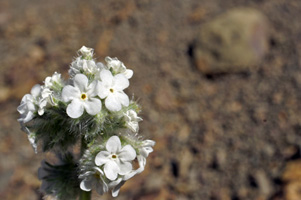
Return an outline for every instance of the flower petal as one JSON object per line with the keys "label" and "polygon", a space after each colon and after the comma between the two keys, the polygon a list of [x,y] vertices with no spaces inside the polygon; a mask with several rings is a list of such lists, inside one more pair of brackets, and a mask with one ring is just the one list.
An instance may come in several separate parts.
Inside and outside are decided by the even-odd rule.
{"label": "flower petal", "polygon": [[118,155],[118,157],[119,157],[121,161],[126,162],[126,161],[130,161],[134,160],[136,156],[136,152],[132,146],[131,145],[127,145],[123,147]]}
{"label": "flower petal", "polygon": [[102,99],[103,99],[107,97],[109,95],[110,91],[110,87],[101,82],[98,82],[97,87],[96,85],[97,95]]}
{"label": "flower petal", "polygon": [[35,117],[33,116],[35,116],[33,112],[31,111],[30,111],[24,116],[20,116],[22,117],[17,120],[20,122],[26,123],[30,121]]}
{"label": "flower petal", "polygon": [[106,144],[106,148],[108,152],[112,153],[116,153],[119,152],[120,148],[121,150],[121,144],[120,140],[118,136],[113,136],[111,137],[110,137]]}
{"label": "flower petal", "polygon": [[140,149],[139,152],[140,154],[146,158],[148,157],[149,153],[153,152],[153,148],[151,147],[144,147]]}
{"label": "flower petal", "polygon": [[34,103],[32,101],[28,101],[27,103],[26,101],[26,104],[28,111],[34,111],[32,112],[36,111],[36,109]]}
{"label": "flower petal", "polygon": [[100,72],[100,76],[101,82],[108,85],[112,85],[113,80],[113,76],[111,72],[108,70],[105,69]]}
{"label": "flower petal", "polygon": [[82,102],[78,99],[73,99],[71,103],[67,106],[67,112],[68,116],[72,118],[76,118],[80,117],[83,113],[84,111],[84,107]]}
{"label": "flower petal", "polygon": [[121,186],[126,182],[121,179],[123,178],[120,178],[115,181],[111,182],[109,186],[114,188],[112,190],[112,195],[113,197],[117,197],[119,193]]}
{"label": "flower petal", "polygon": [[123,90],[129,86],[129,82],[127,78],[122,74],[116,74],[118,75],[114,76],[114,89],[118,91],[119,91]]}
{"label": "flower petal", "polygon": [[119,165],[120,170],[119,174],[122,175],[128,174],[132,169],[132,164],[129,162],[123,162],[125,163],[120,162]]}
{"label": "flower petal", "polygon": [[36,98],[38,95],[39,97],[39,95],[41,91],[41,86],[38,84],[37,84],[33,86],[31,90],[31,95]]}
{"label": "flower petal", "polygon": [[146,165],[146,160],[143,156],[139,155],[138,154],[137,159],[139,164],[139,168],[128,173],[123,177],[123,181],[124,179],[125,181],[131,178],[137,174],[142,173],[140,172],[144,171],[145,163]]}
{"label": "flower petal", "polygon": [[74,99],[75,98],[80,97],[80,90],[77,88],[70,85],[68,85],[64,87],[62,91],[62,98],[64,102],[68,102]]}
{"label": "flower petal", "polygon": [[108,110],[115,112],[120,111],[122,107],[120,101],[115,97],[117,96],[113,94],[109,94],[107,98],[105,100],[105,105]]}
{"label": "flower petal", "polygon": [[87,87],[87,91],[86,91],[89,97],[93,97],[97,96],[98,92],[98,81],[94,81]]}
{"label": "flower petal", "polygon": [[133,70],[128,69],[123,73],[126,78],[129,79],[133,76]]}
{"label": "flower petal", "polygon": [[112,181],[107,185],[111,188],[117,186],[119,183],[120,185],[120,181],[121,182],[123,178],[119,178],[114,181]]}
{"label": "flower petal", "polygon": [[102,151],[98,153],[95,158],[95,164],[98,166],[100,166],[108,162],[109,161],[110,161],[108,157],[110,154],[108,151]]}
{"label": "flower petal", "polygon": [[81,181],[80,186],[81,190],[86,191],[91,191],[92,187],[92,181],[88,179],[85,179]]}
{"label": "flower petal", "polygon": [[98,173],[102,175],[104,175],[103,171],[98,167],[93,167],[94,170]]}
{"label": "flower petal", "polygon": [[104,172],[107,178],[111,180],[115,180],[117,178],[118,174],[120,171],[120,169],[116,162],[112,161],[110,161],[106,163],[104,167]]}
{"label": "flower petal", "polygon": [[101,195],[102,195],[108,191],[108,187],[106,183],[101,179],[100,179],[96,181],[96,186],[95,188],[97,193]]}
{"label": "flower petal", "polygon": [[115,96],[118,100],[123,106],[128,106],[129,104],[129,99],[127,95],[122,91],[118,91],[120,92],[116,92]]}
{"label": "flower petal", "polygon": [[142,146],[147,147],[152,147],[157,143],[155,141],[151,140],[145,140],[142,142]]}
{"label": "flower petal", "polygon": [[78,74],[74,77],[73,82],[74,80],[74,86],[78,88],[79,88],[80,91],[83,92],[85,91],[88,85],[88,78],[83,74]]}
{"label": "flower petal", "polygon": [[84,103],[83,104],[87,113],[91,115],[95,115],[100,112],[102,105],[101,101],[100,100],[95,98],[91,98],[91,99],[87,101]]}
{"label": "flower petal", "polygon": [[97,65],[95,66],[97,66],[99,70],[102,70],[106,68],[106,67],[103,63],[99,62],[95,64]]}

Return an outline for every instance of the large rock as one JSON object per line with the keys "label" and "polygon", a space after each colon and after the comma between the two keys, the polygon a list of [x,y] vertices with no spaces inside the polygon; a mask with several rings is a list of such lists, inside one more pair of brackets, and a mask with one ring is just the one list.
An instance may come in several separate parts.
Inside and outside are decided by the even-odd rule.
{"label": "large rock", "polygon": [[269,25],[267,19],[262,13],[254,9],[248,8],[235,8],[204,24],[201,28],[194,51],[195,59],[195,63],[197,67],[202,73],[207,74],[244,71],[249,68],[257,64],[261,61],[268,49],[268,41],[269,33],[268,35]]}

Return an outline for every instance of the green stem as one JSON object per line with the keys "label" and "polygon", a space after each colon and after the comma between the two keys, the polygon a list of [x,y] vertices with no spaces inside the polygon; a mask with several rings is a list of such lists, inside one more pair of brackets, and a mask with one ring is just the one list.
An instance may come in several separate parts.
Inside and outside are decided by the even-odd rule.
{"label": "green stem", "polygon": [[[91,191],[87,192],[82,190],[80,190],[80,195],[79,200],[91,200]],[[82,137],[81,142],[81,156],[82,156],[87,147],[87,145],[85,141],[84,137]]]}
{"label": "green stem", "polygon": [[80,196],[79,200],[91,200],[91,191],[87,192],[82,190],[80,192]]}

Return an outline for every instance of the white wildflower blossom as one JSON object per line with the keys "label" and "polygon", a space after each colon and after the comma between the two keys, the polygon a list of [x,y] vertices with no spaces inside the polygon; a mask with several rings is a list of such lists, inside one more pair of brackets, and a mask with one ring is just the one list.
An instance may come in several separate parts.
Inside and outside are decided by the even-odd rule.
{"label": "white wildflower blossom", "polygon": [[107,69],[107,67],[101,62],[99,62],[96,64],[99,70],[99,72],[103,69]]}
{"label": "white wildflower blossom", "polygon": [[79,54],[80,52],[81,56],[77,57],[71,64],[69,71],[69,75],[72,77],[73,77],[77,74],[82,73],[88,75],[94,75],[101,70],[100,69],[99,67],[93,59],[93,50],[92,48],[88,48],[84,46],[79,50]]}
{"label": "white wildflower blossom", "polygon": [[41,92],[41,86],[38,84],[34,86],[33,87],[31,90],[31,94],[26,94],[22,99],[20,104],[17,109],[18,111],[21,115],[19,119],[17,120],[21,123],[26,123],[33,119],[37,110],[36,104],[37,106],[38,102],[38,98]]}
{"label": "white wildflower blossom", "polygon": [[[77,199],[79,195],[82,197],[94,190],[101,195],[107,192],[111,191],[113,197],[118,196],[120,189],[127,180],[144,171],[148,155],[153,151],[154,141],[150,140],[143,140],[139,133],[139,123],[143,119],[137,115],[139,106],[135,101],[130,101],[124,90],[129,87],[129,80],[133,75],[133,71],[129,69],[117,58],[106,57],[104,63],[96,62],[93,49],[83,46],[78,52],[78,56],[72,61],[69,71],[70,78],[66,81],[56,71],[52,76],[46,77],[43,85],[35,85],[31,90],[30,94],[25,95],[17,109],[20,114],[19,120],[22,131],[26,132],[29,141],[37,154],[37,144],[41,145],[40,149],[44,152],[53,151],[58,159],[55,163],[42,162],[37,175],[42,182],[41,190],[47,195],[59,200],[68,200]],[[81,144],[80,153],[73,149],[77,144]],[[138,166],[132,164],[137,161]],[[101,108],[104,103],[104,109]]]}
{"label": "white wildflower blossom", "polygon": [[62,98],[64,102],[71,102],[67,107],[66,113],[72,118],[77,118],[81,116],[84,112],[85,109],[87,113],[91,115],[95,115],[100,112],[102,106],[101,102],[98,98],[94,98],[97,96],[97,86],[96,81],[93,82],[89,84],[89,80],[88,79],[85,75],[81,74],[78,74],[73,78],[74,86],[68,85],[63,88],[62,93]]}
{"label": "white wildflower blossom", "polygon": [[116,58],[106,57],[105,60],[107,64],[107,66],[109,70],[112,69],[112,71],[116,74],[122,74],[128,79],[130,79],[133,75],[133,71],[129,69],[127,69],[123,63]]}
{"label": "white wildflower blossom", "polygon": [[153,148],[151,148],[155,145],[155,141],[151,140],[146,140],[142,141],[142,142],[139,148],[139,154],[146,158],[148,157],[149,153],[153,152]]}
{"label": "white wildflower blossom", "polygon": [[125,76],[121,74],[117,74],[116,76],[113,76],[111,72],[108,70],[103,69],[100,73],[100,78],[98,96],[102,99],[106,98],[105,99],[105,105],[108,110],[113,111],[120,111],[122,107],[122,105],[124,106],[128,106],[129,104],[129,100],[128,96],[122,91],[125,89],[129,86],[129,82],[127,78],[125,78]]}
{"label": "white wildflower blossom", "polygon": [[88,59],[92,59],[93,58],[93,54],[94,52],[93,48],[89,48],[85,46],[82,46],[80,50],[78,51],[81,53],[83,57],[84,58],[88,60]]}
{"label": "white wildflower blossom", "polygon": [[85,191],[90,191],[94,188],[96,189],[97,193],[101,195],[107,192],[108,192],[109,188],[103,177],[104,175],[103,171],[98,167],[94,167],[93,170],[89,171],[88,171],[84,174],[78,177],[81,179],[83,179],[80,184],[80,188]]}
{"label": "white wildflower blossom", "polygon": [[133,170],[124,176],[123,179],[124,181],[128,180],[134,176],[144,171],[144,170],[146,163],[146,158],[140,155],[138,155],[137,158],[139,166],[140,167],[136,169],[134,170]]}
{"label": "white wildflower blossom", "polygon": [[61,89],[63,86],[63,81],[60,74],[56,72],[50,77],[51,76],[47,77],[46,78],[44,82],[44,86],[40,87],[42,88],[40,97],[39,102],[39,107],[38,114],[43,116],[46,106],[50,105],[52,106],[56,106],[57,104],[54,97],[54,92],[57,91],[55,92],[61,91]]}
{"label": "white wildflower blossom", "polygon": [[40,116],[44,114],[45,109],[47,105],[52,105],[52,106],[56,105],[56,104],[53,99],[53,91],[50,89],[46,87],[42,87],[42,88],[39,100],[38,101],[38,113]]}
{"label": "white wildflower blossom", "polygon": [[94,60],[87,60],[80,58],[82,57],[77,57],[71,64],[69,72],[69,74],[72,78],[73,77],[77,74],[83,73],[86,74],[91,74],[91,75],[95,74],[100,70],[96,64]]}
{"label": "white wildflower blossom", "polygon": [[132,170],[132,166],[131,161],[135,159],[136,157],[136,152],[132,146],[130,145],[126,145],[122,148],[120,140],[118,136],[113,136],[111,137],[110,137],[106,144],[106,151],[102,151],[97,154],[95,158],[95,165],[100,166],[104,165],[104,171],[105,175],[108,179],[113,181],[117,178],[118,174],[120,175],[124,175],[128,173]]}
{"label": "white wildflower blossom", "polygon": [[127,127],[133,131],[134,132],[138,132],[139,128],[139,126],[138,122],[142,121],[142,118],[140,117],[138,117],[137,113],[133,110],[128,110],[124,115],[126,121]]}
{"label": "white wildflower blossom", "polygon": [[113,181],[112,180],[109,184],[110,189],[112,189],[112,195],[113,197],[117,197],[119,193],[121,186],[126,182],[121,178],[116,179],[118,180]]}
{"label": "white wildflower blossom", "polygon": [[138,174],[145,170],[144,169],[146,164],[146,158],[148,157],[149,153],[153,152],[153,148],[152,148],[155,144],[155,142],[151,140],[145,140],[140,143],[142,144],[139,144],[138,151],[137,159],[140,167],[135,170],[133,170],[124,176],[123,179],[125,181],[131,178],[137,174]]}
{"label": "white wildflower blossom", "polygon": [[45,88],[58,89],[56,88],[62,86],[63,82],[61,78],[61,74],[60,74],[56,72],[50,77],[51,76],[47,77],[46,78],[44,82]]}

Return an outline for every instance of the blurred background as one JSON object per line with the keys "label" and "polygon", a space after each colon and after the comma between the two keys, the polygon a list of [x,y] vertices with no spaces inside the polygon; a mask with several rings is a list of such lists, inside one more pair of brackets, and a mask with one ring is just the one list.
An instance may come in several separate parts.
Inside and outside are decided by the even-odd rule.
{"label": "blurred background", "polygon": [[[37,178],[37,171],[43,157],[42,153],[35,154],[17,121],[18,115],[16,109],[23,95],[30,92],[31,87],[57,71],[67,77],[67,70],[78,49],[83,45],[94,48],[97,60],[103,62],[105,56],[118,57],[129,68],[134,70],[134,76],[130,81],[131,85],[127,91],[129,95],[135,94],[143,109],[141,114],[144,120],[141,124],[140,131],[144,136],[157,142],[153,152],[148,160],[147,167],[143,173],[126,182],[117,199],[208,200],[301,200],[301,68],[300,64],[301,30],[301,2],[297,0],[157,0],[90,0],[86,1],[74,0],[54,0],[50,1],[30,0],[0,0],[0,173],[0,199],[9,200],[40,200],[43,196],[39,191],[40,182]],[[109,193],[101,197],[94,193],[93,199],[112,199]]]}

